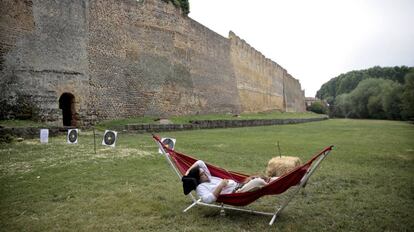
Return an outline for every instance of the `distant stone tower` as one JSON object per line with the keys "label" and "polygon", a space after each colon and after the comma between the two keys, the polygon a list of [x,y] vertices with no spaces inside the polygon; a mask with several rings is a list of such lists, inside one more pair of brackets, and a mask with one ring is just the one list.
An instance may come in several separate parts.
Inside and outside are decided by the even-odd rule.
{"label": "distant stone tower", "polygon": [[57,125],[85,125],[98,120],[148,115],[161,116],[193,114],[256,112],[275,110],[300,112],[305,110],[304,95],[299,82],[288,74],[286,70],[261,54],[233,33],[226,39],[181,13],[180,9],[161,0],[77,0],[65,1],[43,0],[2,0],[0,7],[0,74],[0,118],[31,118]]}

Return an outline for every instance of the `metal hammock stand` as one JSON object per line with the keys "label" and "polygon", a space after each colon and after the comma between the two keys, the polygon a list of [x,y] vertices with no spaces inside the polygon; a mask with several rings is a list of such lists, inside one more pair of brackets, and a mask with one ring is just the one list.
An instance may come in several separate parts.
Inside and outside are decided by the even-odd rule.
{"label": "metal hammock stand", "polygon": [[[188,194],[192,201],[193,202],[182,211],[185,212],[197,205],[219,208],[223,211],[227,209],[272,216],[269,225],[273,224],[280,213],[306,184],[310,177],[315,171],[323,160],[328,156],[333,147],[334,146],[328,146],[308,161],[303,165],[298,167],[275,180],[257,191],[252,192],[225,194],[220,195],[214,204],[205,203],[193,195],[192,193]],[[197,159],[174,151],[170,149],[162,143],[159,137],[152,135],[162,153],[171,167],[180,179],[187,170]],[[249,204],[259,198],[266,195],[274,195],[282,193],[293,186],[297,186],[280,206],[275,206],[275,210],[272,212],[266,212],[258,211],[246,208],[236,207],[237,206],[244,206]],[[232,179],[238,182],[249,175],[230,171],[208,164],[207,165],[213,176],[217,176],[221,178]]]}

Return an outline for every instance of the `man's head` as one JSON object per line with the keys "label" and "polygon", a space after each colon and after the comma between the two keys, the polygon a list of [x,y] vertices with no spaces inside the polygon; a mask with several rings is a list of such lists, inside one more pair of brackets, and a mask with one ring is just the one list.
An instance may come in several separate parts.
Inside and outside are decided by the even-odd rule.
{"label": "man's head", "polygon": [[201,183],[209,181],[209,179],[204,170],[200,168],[198,167],[200,166],[195,166],[189,171],[188,175],[182,177],[183,186],[184,194],[186,195],[191,192],[191,191],[196,189],[197,186]]}
{"label": "man's head", "polygon": [[183,191],[185,195],[189,194],[191,191],[196,189],[196,188],[199,183],[195,178],[187,176],[183,176],[182,178],[183,186]]}
{"label": "man's head", "polygon": [[209,180],[208,176],[207,175],[203,169],[199,169],[199,178],[201,183],[206,182],[210,181]]}
{"label": "man's head", "polygon": [[191,192],[191,191],[196,189],[196,188],[200,182],[200,178],[199,171],[200,170],[198,166],[196,166],[190,170],[187,175],[182,177],[183,186],[184,194],[186,195]]}

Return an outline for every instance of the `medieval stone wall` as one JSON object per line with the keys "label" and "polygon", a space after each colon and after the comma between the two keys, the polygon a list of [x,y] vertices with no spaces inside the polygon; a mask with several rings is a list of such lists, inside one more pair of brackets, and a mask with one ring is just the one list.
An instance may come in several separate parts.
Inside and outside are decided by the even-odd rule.
{"label": "medieval stone wall", "polygon": [[200,108],[202,114],[209,113],[240,113],[240,102],[237,92],[236,79],[230,57],[230,44],[228,39],[221,36],[193,20],[189,19],[190,24],[189,27],[191,31],[190,36],[190,65],[196,92],[201,95]]}
{"label": "medieval stone wall", "polygon": [[291,76],[290,74],[286,73],[285,72],[284,79],[284,85],[285,107],[286,105],[285,110],[287,112],[304,112],[306,111],[305,98],[305,94],[303,90],[301,90],[301,86],[299,81]]}
{"label": "medieval stone wall", "polygon": [[5,0],[1,2],[0,13],[0,29],[2,33],[0,33],[0,70],[4,70],[5,55],[7,54],[16,47],[16,43],[20,38],[25,36],[33,32],[35,25],[34,25],[32,9],[32,1],[23,1]]}
{"label": "medieval stone wall", "polygon": [[[18,116],[23,113],[44,121],[62,122],[62,111],[59,107],[59,97],[64,93],[71,93],[75,98],[74,110],[82,123],[98,120],[147,115],[163,116],[191,114],[256,112],[272,110],[301,110],[295,104],[300,101],[300,84],[288,75],[286,71],[274,62],[266,58],[231,32],[228,39],[221,36],[190,18],[183,16],[179,8],[160,0],[73,0],[69,1],[39,0],[3,0],[1,4],[0,42],[1,60],[1,91],[0,96],[2,117]],[[288,83],[284,83],[284,79],[289,79]]]}
{"label": "medieval stone wall", "polygon": [[234,32],[230,32],[229,37],[231,44],[231,60],[234,68],[237,81],[237,87],[243,113],[244,112],[258,112],[276,110],[284,111],[283,96],[283,78],[284,72],[283,68],[271,60],[267,58],[233,33]]}
{"label": "medieval stone wall", "polygon": [[231,59],[237,81],[237,87],[241,105],[242,112],[258,112],[278,110],[292,112],[302,112],[306,111],[304,100],[304,93],[298,80],[294,78],[283,68],[275,62],[267,58],[262,54],[232,32],[229,32],[229,38],[231,45]]}
{"label": "medieval stone wall", "polygon": [[228,40],[191,19],[182,16],[180,10],[170,4],[157,0],[148,0],[140,2],[130,0],[114,1],[94,1],[90,3],[90,20],[89,65],[91,79],[90,83],[93,88],[91,101],[99,118],[107,118],[126,117],[136,115],[173,115],[203,113],[240,111],[238,99],[234,97],[237,93],[234,83],[234,77],[229,59],[229,47]]}
{"label": "medieval stone wall", "polygon": [[64,1],[41,0],[25,1],[12,1],[6,0],[1,2],[2,15],[1,42],[2,57],[3,61],[0,81],[1,91],[0,95],[2,115],[32,117],[42,120],[53,121],[61,120],[61,112],[58,105],[59,98],[63,92],[70,92],[76,94],[76,112],[83,112],[88,93],[88,63],[86,51],[87,39],[87,2],[82,0]]}

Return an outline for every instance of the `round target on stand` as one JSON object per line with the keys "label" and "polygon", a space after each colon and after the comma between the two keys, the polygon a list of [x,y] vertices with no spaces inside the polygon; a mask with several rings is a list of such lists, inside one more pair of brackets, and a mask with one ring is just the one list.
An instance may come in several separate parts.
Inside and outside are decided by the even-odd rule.
{"label": "round target on stand", "polygon": [[67,143],[70,144],[77,144],[78,142],[78,134],[79,130],[77,129],[70,129],[68,130],[67,139]]}
{"label": "round target on stand", "polygon": [[111,147],[115,147],[116,142],[117,138],[117,132],[115,131],[106,130],[104,134],[103,141],[102,140],[102,145],[111,146]]}
{"label": "round target on stand", "polygon": [[[172,138],[161,138],[161,142],[168,148],[172,150],[174,150],[176,141],[176,139]],[[162,154],[161,148],[160,150],[159,148],[159,153]]]}

